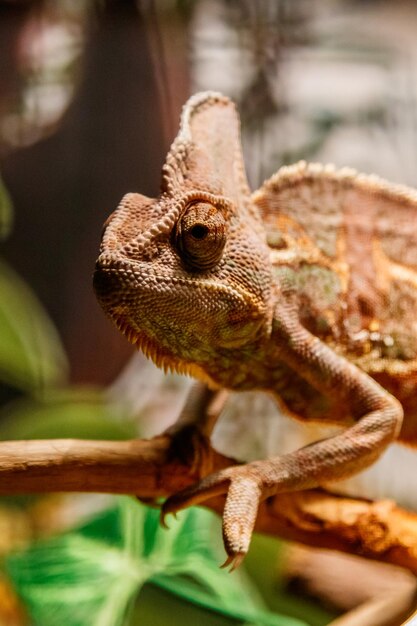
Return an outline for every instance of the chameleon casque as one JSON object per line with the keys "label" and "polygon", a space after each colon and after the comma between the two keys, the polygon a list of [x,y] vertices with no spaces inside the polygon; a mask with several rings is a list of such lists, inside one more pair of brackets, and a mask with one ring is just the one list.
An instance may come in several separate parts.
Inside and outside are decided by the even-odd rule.
{"label": "chameleon casque", "polygon": [[394,439],[417,446],[417,191],[348,169],[302,163],[282,168],[251,195],[247,182],[240,143],[239,118],[231,99],[209,91],[192,96],[183,109],[180,129],[163,166],[161,194],[157,200],[129,192],[106,222],[94,278],[95,291],[104,310],[128,339],[160,366],[196,377],[203,383],[190,401],[187,413],[174,429],[177,434],[190,429],[208,435],[212,426],[199,422],[199,414],[221,389],[239,390],[258,389],[273,395],[284,413],[301,420],[343,425],[344,429],[334,436],[279,457],[229,468],[205,477],[195,485],[167,499],[164,514],[227,492],[223,521],[225,545],[232,566],[238,564],[247,552],[259,502],[274,493],[322,486],[354,474],[373,463]]}

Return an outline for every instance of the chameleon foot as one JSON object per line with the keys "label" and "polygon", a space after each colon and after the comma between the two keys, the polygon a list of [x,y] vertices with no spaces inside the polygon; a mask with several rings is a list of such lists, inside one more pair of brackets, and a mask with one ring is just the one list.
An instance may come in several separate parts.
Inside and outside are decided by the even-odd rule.
{"label": "chameleon foot", "polygon": [[[169,437],[170,440],[167,452],[167,462],[178,461],[182,464],[187,465],[190,469],[190,473],[200,477],[205,476],[212,471],[212,462],[211,447],[209,439],[199,429],[196,425],[192,424],[177,428],[173,427],[167,430],[161,435],[154,437],[155,441],[164,437]],[[160,508],[161,504],[161,499],[159,496],[154,498],[146,498],[136,496],[139,501],[148,506],[155,508]],[[162,525],[166,527],[168,526],[161,520]]]}
{"label": "chameleon foot", "polygon": [[192,424],[184,426],[179,429],[175,429],[175,425],[163,433],[169,436],[171,440],[168,455],[169,460],[178,460],[189,467],[191,474],[196,474],[200,477],[205,476],[212,471],[212,464],[211,447],[209,438],[203,434],[197,425]]}
{"label": "chameleon foot", "polygon": [[258,468],[253,464],[224,469],[208,476],[197,483],[169,497],[162,506],[161,517],[161,523],[166,526],[165,519],[168,514],[173,513],[191,505],[199,504],[213,497],[226,494],[226,500],[223,515],[223,539],[228,558],[222,567],[230,567],[231,572],[238,566],[248,551],[260,501],[270,494],[264,493],[263,482]]}

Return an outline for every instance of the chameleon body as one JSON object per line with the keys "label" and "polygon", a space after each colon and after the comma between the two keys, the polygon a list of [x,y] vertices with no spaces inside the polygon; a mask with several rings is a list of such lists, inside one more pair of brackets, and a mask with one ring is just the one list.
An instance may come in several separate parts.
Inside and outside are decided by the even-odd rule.
{"label": "chameleon body", "polygon": [[204,478],[199,483],[168,499],[163,511],[170,512],[222,493],[227,494],[223,520],[225,544],[231,565],[238,563],[247,551],[259,501],[279,491],[298,490],[327,484],[347,477],[372,464],[394,439],[413,445],[417,444],[417,193],[409,188],[343,169],[302,162],[282,169],[251,195],[246,179],[239,136],[239,118],[233,103],[221,94],[209,92],[193,96],[184,107],[179,133],[168,154],[163,170],[161,194],[157,200],[128,193],[106,223],[94,279],[95,290],[104,310],[126,336],[160,366],[193,375],[213,389],[259,389],[274,395],[284,412],[300,420],[339,424],[347,428],[334,436],[283,456],[227,469]]}

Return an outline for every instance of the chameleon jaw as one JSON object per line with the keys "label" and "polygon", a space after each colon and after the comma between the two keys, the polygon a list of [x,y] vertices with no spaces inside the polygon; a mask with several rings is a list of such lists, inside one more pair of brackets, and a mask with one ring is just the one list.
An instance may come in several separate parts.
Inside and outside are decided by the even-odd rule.
{"label": "chameleon jaw", "polygon": [[146,358],[151,360],[158,368],[163,369],[164,373],[169,372],[196,378],[206,383],[209,387],[214,388],[218,386],[204,370],[196,364],[179,359],[160,346],[157,342],[142,331],[137,331],[128,323],[124,317],[120,316],[111,316],[112,320],[128,341],[144,354]]}

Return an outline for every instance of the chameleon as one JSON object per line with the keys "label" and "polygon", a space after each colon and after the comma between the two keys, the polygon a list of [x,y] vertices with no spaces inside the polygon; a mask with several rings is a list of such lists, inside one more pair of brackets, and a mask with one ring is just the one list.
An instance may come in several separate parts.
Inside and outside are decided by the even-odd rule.
{"label": "chameleon", "polygon": [[169,497],[163,505],[162,516],[219,495],[226,495],[222,526],[228,565],[236,567],[248,551],[259,503],[277,493],[331,485],[372,465],[394,440],[416,447],[417,441],[417,191],[345,168],[303,162],[283,167],[252,194],[246,176],[241,145],[239,116],[232,100],[216,91],[192,95],[182,110],[180,128],[162,167],[161,192],[157,200],[129,192],[105,223],[94,275],[94,290],[106,314],[135,346],[162,368],[190,375],[198,380],[176,426],[169,431],[174,440],[196,447],[210,435],[228,391],[260,390],[274,397],[284,415],[309,423],[335,424],[341,427],[335,435],[277,457],[230,467],[202,477],[197,483]]}

